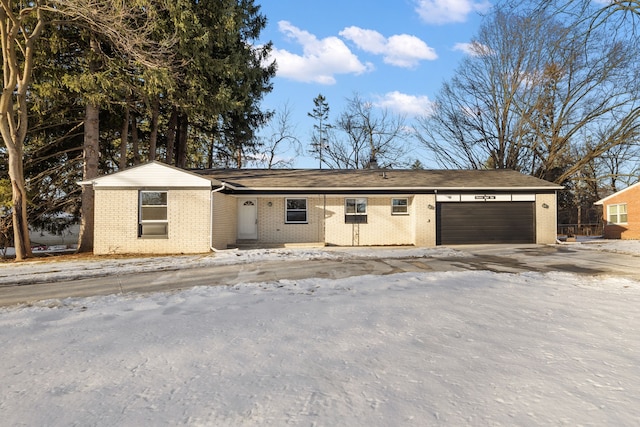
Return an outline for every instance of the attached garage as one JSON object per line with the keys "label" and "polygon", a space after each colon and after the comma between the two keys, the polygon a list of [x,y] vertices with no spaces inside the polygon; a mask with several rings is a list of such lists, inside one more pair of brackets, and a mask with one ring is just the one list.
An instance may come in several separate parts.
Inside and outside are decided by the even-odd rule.
{"label": "attached garage", "polygon": [[498,243],[536,243],[536,220],[535,195],[526,196],[505,194],[497,195],[450,195],[438,197],[439,201],[436,206],[436,245],[471,244]]}

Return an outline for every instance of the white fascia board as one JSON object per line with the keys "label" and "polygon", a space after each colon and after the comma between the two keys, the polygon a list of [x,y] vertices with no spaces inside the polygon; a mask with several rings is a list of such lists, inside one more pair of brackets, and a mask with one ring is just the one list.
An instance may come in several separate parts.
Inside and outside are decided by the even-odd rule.
{"label": "white fascia board", "polygon": [[227,187],[237,191],[251,191],[258,192],[262,191],[295,192],[299,192],[303,191],[316,193],[320,193],[334,191],[348,191],[352,192],[371,191],[378,191],[382,192],[395,191],[402,191],[410,193],[417,191],[498,191],[504,192],[509,191],[551,191],[565,188],[561,186],[553,187],[458,187],[238,187],[225,183]]}

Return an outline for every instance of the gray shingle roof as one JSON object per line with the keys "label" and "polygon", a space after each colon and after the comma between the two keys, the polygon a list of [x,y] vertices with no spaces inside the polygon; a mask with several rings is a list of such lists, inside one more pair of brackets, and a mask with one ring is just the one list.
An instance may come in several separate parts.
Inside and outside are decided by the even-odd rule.
{"label": "gray shingle roof", "polygon": [[372,169],[361,170],[277,169],[268,170],[246,169],[213,169],[192,171],[211,179],[216,183],[226,183],[239,190],[263,190],[308,189],[312,190],[327,189],[349,189],[358,190],[384,189],[459,190],[553,190],[562,189],[559,185],[511,170],[394,170]]}

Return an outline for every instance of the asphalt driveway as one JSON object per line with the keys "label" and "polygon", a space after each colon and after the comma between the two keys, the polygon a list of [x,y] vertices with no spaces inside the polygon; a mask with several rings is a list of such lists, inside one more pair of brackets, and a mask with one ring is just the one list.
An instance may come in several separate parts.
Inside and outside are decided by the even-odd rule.
{"label": "asphalt driveway", "polygon": [[275,281],[284,279],[293,280],[315,277],[336,279],[354,276],[382,275],[407,272],[484,270],[503,273],[540,272],[555,271],[594,276],[620,276],[640,280],[640,257],[635,255],[578,249],[570,245],[467,245],[451,247],[456,250],[456,256],[440,255],[416,258],[351,257],[347,259],[280,260],[228,265],[220,265],[130,274],[121,274],[65,281],[16,285],[8,284],[0,285],[0,306],[32,303],[43,300],[134,292],[143,293],[175,290],[198,286],[232,285],[243,283]]}

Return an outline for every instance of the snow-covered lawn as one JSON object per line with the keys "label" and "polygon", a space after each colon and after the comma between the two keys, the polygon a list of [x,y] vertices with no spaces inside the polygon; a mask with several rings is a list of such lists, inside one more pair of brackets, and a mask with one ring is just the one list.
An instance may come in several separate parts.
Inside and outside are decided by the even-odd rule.
{"label": "snow-covered lawn", "polygon": [[[640,283],[624,278],[599,278],[556,273],[502,274],[470,271],[441,273],[411,273],[332,280],[314,279],[196,288],[182,292],[99,297],[45,302],[37,306],[0,309],[0,412],[3,425],[98,425],[102,426],[179,425],[367,425],[640,425]],[[241,262],[280,256],[349,257],[345,251],[271,251],[223,253],[216,262]],[[620,250],[603,242],[581,245],[587,250]],[[134,269],[146,264],[138,260],[118,260]],[[214,258],[186,257],[182,262],[211,262]],[[438,255],[434,249],[419,256]]]}

